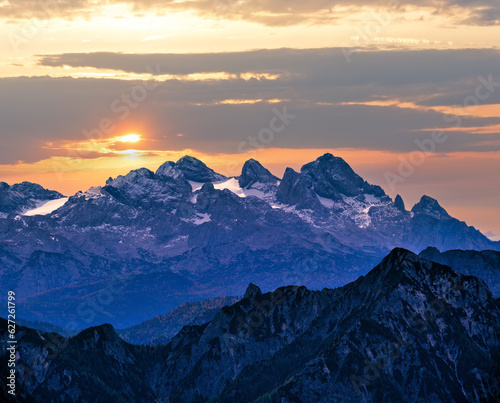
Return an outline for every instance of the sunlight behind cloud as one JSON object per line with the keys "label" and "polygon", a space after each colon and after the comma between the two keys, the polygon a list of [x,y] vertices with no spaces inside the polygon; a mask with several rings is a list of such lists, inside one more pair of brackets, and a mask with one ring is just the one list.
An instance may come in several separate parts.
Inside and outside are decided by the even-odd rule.
{"label": "sunlight behind cloud", "polygon": [[119,140],[121,142],[130,142],[134,143],[139,141],[141,140],[141,136],[137,134],[133,133],[135,134],[130,134],[120,137]]}

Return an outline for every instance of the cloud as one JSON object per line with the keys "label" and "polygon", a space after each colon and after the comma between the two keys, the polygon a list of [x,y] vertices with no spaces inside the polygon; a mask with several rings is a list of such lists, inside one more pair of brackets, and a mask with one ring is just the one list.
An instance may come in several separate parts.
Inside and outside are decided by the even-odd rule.
{"label": "cloud", "polygon": [[491,4],[478,5],[480,6],[471,10],[470,11],[470,16],[461,21],[465,24],[472,25],[487,26],[496,25],[500,25],[500,4],[496,1],[492,1]]}
{"label": "cloud", "polygon": [[[145,140],[140,145],[144,151],[193,149],[205,153],[236,153],[262,130],[269,126],[275,108],[281,112],[284,108],[298,117],[267,146],[286,148],[352,148],[408,152],[415,149],[415,140],[430,136],[429,128],[446,128],[448,139],[437,152],[500,150],[500,134],[491,129],[500,125],[500,117],[491,112],[460,118],[460,128],[454,129],[457,119],[450,117],[445,121],[446,113],[463,114],[445,106],[462,105],[475,96],[479,76],[496,82],[487,98],[482,97],[481,104],[500,104],[500,53],[492,50],[402,51],[361,51],[354,53],[350,65],[344,58],[342,49],[322,49],[288,49],[227,53],[174,55],[168,54],[135,55],[111,53],[68,54],[43,56],[40,63],[55,66],[67,65],[111,69],[140,73],[146,71],[145,66],[159,66],[162,73],[180,75],[178,79],[163,79],[163,75],[157,75],[158,81],[131,81],[112,79],[28,77],[0,79],[0,136],[2,143],[0,164],[13,163],[19,160],[30,162],[53,156],[67,156],[67,149],[48,146],[47,141],[57,145],[63,142],[82,143],[97,136],[105,139],[134,132],[141,134]],[[186,75],[221,71],[229,74],[227,79],[183,79]],[[275,79],[244,77],[249,72],[257,74],[277,74]]]}
{"label": "cloud", "polygon": [[122,5],[129,6],[132,12],[140,14],[146,11],[160,13],[182,11],[191,11],[203,17],[250,21],[269,26],[287,26],[301,23],[330,24],[338,19],[347,17],[366,8],[376,9],[384,13],[388,11],[403,15],[416,9],[429,11],[429,15],[445,15],[460,24],[481,25],[500,25],[499,11],[500,6],[496,0],[380,0],[313,0],[309,1],[297,0],[196,0],[188,1],[166,0],[111,0],[105,3],[92,0],[43,0],[36,2],[29,0],[8,0],[0,5],[0,17],[17,19],[30,18],[52,19],[57,18],[64,18],[68,19],[83,18],[101,14],[104,10],[104,5]]}
{"label": "cloud", "polygon": [[[60,67],[64,66],[97,68],[143,74],[148,73],[174,75],[187,75],[201,73],[224,73],[239,75],[246,73],[279,74],[285,80],[298,80],[321,84],[324,79],[330,85],[378,83],[391,86],[421,83],[443,83],[467,77],[474,79],[477,75],[500,75],[500,51],[489,49],[381,51],[377,50],[335,48],[301,49],[284,48],[220,53],[180,54],[130,54],[107,52],[83,53],[71,53],[39,56],[39,64],[43,66]],[[346,60],[346,51],[349,55],[350,63]]]}
{"label": "cloud", "polygon": [[37,19],[46,20],[63,18],[68,19],[75,19],[87,17],[95,13],[92,11],[100,8],[99,2],[95,0],[41,0],[37,1],[29,0],[8,0],[0,3],[0,18],[17,19]]}

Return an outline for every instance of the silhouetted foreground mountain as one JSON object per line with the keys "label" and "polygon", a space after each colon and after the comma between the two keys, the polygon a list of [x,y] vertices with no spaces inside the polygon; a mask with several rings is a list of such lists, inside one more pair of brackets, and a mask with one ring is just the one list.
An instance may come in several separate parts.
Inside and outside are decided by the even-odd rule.
{"label": "silhouetted foreground mountain", "polygon": [[484,251],[462,250],[454,250],[446,251],[441,253],[437,248],[429,247],[422,251],[419,256],[426,259],[452,267],[453,269],[462,273],[475,276],[484,280],[495,297],[500,297],[500,252],[489,250]]}
{"label": "silhouetted foreground mountain", "polygon": [[475,229],[452,217],[432,198],[425,196],[408,212],[401,197],[393,201],[381,187],[367,183],[340,158],[327,154],[303,166],[300,173],[288,168],[280,181],[254,159],[246,162],[239,177],[229,178],[215,172],[197,159],[187,156],[176,162],[164,162],[156,172],[143,168],[107,181],[104,187],[94,187],[74,195],[61,207],[47,215],[0,217],[0,291],[17,290],[19,315],[30,321],[47,321],[64,328],[83,328],[109,322],[120,328],[128,327],[175,308],[181,303],[231,295],[242,295],[251,281],[266,291],[288,284],[304,285],[312,289],[341,286],[365,274],[396,246],[418,252],[431,245],[443,250],[451,249],[500,250],[500,242],[492,242]]}
{"label": "silhouetted foreground mountain", "polygon": [[[200,326],[186,326],[166,345],[143,347],[131,345],[121,340],[110,324],[90,328],[70,339],[25,328],[18,328],[18,393],[32,401],[77,402],[155,402],[258,402],[466,402],[494,401],[500,397],[500,310],[483,280],[454,272],[450,267],[425,260],[406,250],[396,248],[376,267],[365,276],[341,288],[310,291],[304,287],[287,286],[265,294],[255,285],[250,285],[242,300],[231,306],[226,306],[210,321]],[[6,322],[1,320],[2,348],[6,343]],[[1,368],[3,380],[6,368],[4,356]]]}

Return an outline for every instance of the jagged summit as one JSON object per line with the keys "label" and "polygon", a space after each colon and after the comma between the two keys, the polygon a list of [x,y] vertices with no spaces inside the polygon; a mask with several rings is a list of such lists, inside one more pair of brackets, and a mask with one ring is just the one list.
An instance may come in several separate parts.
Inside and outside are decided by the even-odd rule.
{"label": "jagged summit", "polygon": [[169,178],[175,180],[182,180],[182,179],[199,183],[215,182],[227,179],[225,176],[217,173],[200,160],[191,156],[187,155],[180,158],[177,162],[167,161],[164,163],[157,169],[156,174],[159,177]]}
{"label": "jagged summit", "polygon": [[217,173],[201,161],[193,157],[186,155],[178,160],[175,165],[184,175],[186,179],[190,181],[202,183],[220,181],[228,178],[222,175]]}
{"label": "jagged summit", "polygon": [[412,272],[415,264],[418,263],[422,263],[422,259],[416,254],[408,250],[403,248],[397,247],[392,250],[382,261],[379,266],[386,268],[390,270],[407,271]]}
{"label": "jagged summit", "polygon": [[[376,202],[381,203],[390,202],[389,198],[379,186],[369,184],[353,171],[351,167],[340,157],[336,157],[328,152],[314,161],[304,165],[299,174],[290,168],[286,170],[277,193],[277,198],[280,202],[296,206],[301,209],[321,210],[322,206],[326,207],[333,206],[332,202],[345,202],[347,198],[355,198],[362,203]],[[362,209],[366,209],[366,204]]]}
{"label": "jagged summit", "polygon": [[183,175],[182,171],[177,167],[175,162],[171,161],[167,161],[161,165],[157,170],[155,174],[159,177],[168,178],[173,180],[177,180],[181,178]]}
{"label": "jagged summit", "polygon": [[407,249],[399,247],[397,247],[392,249],[390,253],[384,258],[390,260],[388,261],[401,260],[413,260],[418,259],[417,255],[411,251]]}
{"label": "jagged summit", "polygon": [[402,212],[406,212],[406,210],[404,202],[401,196],[398,194],[395,199],[394,202],[395,207]]}
{"label": "jagged summit", "polygon": [[252,283],[250,283],[245,292],[244,297],[244,298],[249,299],[255,298],[256,296],[261,295],[262,295],[262,292],[260,288],[256,285]]}
{"label": "jagged summit", "polygon": [[257,161],[253,159],[248,159],[244,164],[242,168],[242,172],[239,178],[238,177],[238,182],[241,188],[251,188],[255,183],[268,184],[277,184],[279,179]]}
{"label": "jagged summit", "polygon": [[101,325],[88,328],[83,330],[74,337],[75,341],[77,341],[83,344],[84,348],[88,348],[90,347],[95,348],[95,346],[99,344],[113,342],[118,343],[122,343],[122,341],[118,335],[114,327],[110,323],[106,323]]}
{"label": "jagged summit", "polygon": [[176,199],[191,192],[191,187],[188,181],[182,175],[176,175],[175,168],[169,171],[167,163],[162,165],[159,176],[146,168],[142,168],[134,170],[123,176],[119,176],[115,179],[108,179],[106,185],[103,189],[121,202],[132,205],[158,203],[166,201],[170,199]]}
{"label": "jagged summit", "polygon": [[310,177],[313,190],[320,196],[330,199],[337,200],[342,198],[342,196],[354,197],[366,193],[379,197],[385,196],[385,192],[378,186],[370,185],[354,172],[350,166],[341,157],[336,157],[328,152],[314,161],[305,165],[301,169],[301,174],[306,175]]}
{"label": "jagged summit", "polygon": [[366,277],[369,281],[378,283],[388,281],[395,282],[393,281],[399,282],[404,274],[412,278],[424,261],[425,260],[419,258],[416,254],[406,249],[397,247],[393,249],[375,268],[366,275]]}
{"label": "jagged summit", "polygon": [[300,209],[320,210],[322,207],[314,191],[312,180],[310,176],[298,173],[291,168],[287,168],[281,181],[276,194],[277,200],[282,203],[295,206]]}
{"label": "jagged summit", "polygon": [[442,207],[440,205],[437,200],[426,195],[424,195],[418,203],[414,205],[411,211],[416,214],[424,214],[433,217],[437,219],[442,219],[451,218],[447,211]]}
{"label": "jagged summit", "polygon": [[461,290],[477,295],[483,302],[494,299],[487,284],[483,279],[463,274],[454,270],[444,261],[429,260],[402,248],[395,248],[372,270],[363,278],[355,282],[372,288],[375,296],[389,292],[399,292],[403,289],[413,289],[415,294],[427,293],[432,294],[437,298],[440,294],[445,295],[449,298],[459,296]]}

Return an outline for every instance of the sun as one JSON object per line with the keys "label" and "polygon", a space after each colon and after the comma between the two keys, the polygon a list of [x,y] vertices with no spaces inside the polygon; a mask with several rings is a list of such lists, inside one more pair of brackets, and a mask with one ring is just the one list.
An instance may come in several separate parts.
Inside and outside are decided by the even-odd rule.
{"label": "sun", "polygon": [[141,136],[138,134],[137,134],[133,133],[135,134],[130,134],[119,137],[119,141],[122,142],[128,142],[133,143],[137,142],[141,140]]}

